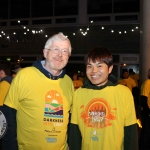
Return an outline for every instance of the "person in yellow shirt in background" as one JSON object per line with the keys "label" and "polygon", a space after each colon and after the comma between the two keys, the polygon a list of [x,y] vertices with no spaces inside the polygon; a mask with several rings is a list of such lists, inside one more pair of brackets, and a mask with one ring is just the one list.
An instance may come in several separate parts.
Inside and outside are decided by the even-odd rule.
{"label": "person in yellow shirt in background", "polygon": [[4,100],[7,93],[9,89],[11,82],[13,78],[11,75],[11,66],[8,62],[2,61],[0,63],[0,106],[3,106]]}
{"label": "person in yellow shirt in background", "polygon": [[85,81],[86,77],[84,72],[82,71],[79,75],[78,79],[82,81],[82,83]]}
{"label": "person in yellow shirt in background", "polygon": [[129,73],[127,69],[123,69],[122,74],[122,78],[118,80],[118,83],[126,86],[132,91],[133,91],[133,88],[136,87],[137,89],[137,85],[134,79],[132,79],[129,75]]}
{"label": "person in yellow shirt in background", "polygon": [[138,88],[139,82],[139,74],[135,73],[131,67],[129,70],[129,76],[133,79],[134,79],[137,85]]}
{"label": "person in yellow shirt in background", "polygon": [[139,90],[137,85],[134,79],[132,79],[129,75],[129,73],[127,69],[123,69],[122,72],[122,78],[118,80],[118,83],[128,87],[131,91],[134,98],[134,101],[136,112],[137,121],[139,128],[142,128],[141,119],[141,113],[139,101]]}
{"label": "person in yellow shirt in background", "polygon": [[140,150],[150,150],[150,141],[149,143],[150,135],[150,68],[148,71],[148,79],[147,79],[143,82],[141,86],[140,101],[142,109],[141,113],[142,115],[142,126],[140,138],[140,143],[139,141],[140,146]]}
{"label": "person in yellow shirt in background", "polygon": [[[0,111],[3,111],[3,106],[4,100],[8,91],[13,78],[11,75],[11,65],[8,63],[10,62],[2,61],[0,63]],[[1,129],[1,137],[4,135],[6,131],[4,127],[3,132]],[[0,120],[1,124],[0,126],[2,129],[2,125],[5,121],[3,119],[3,122],[0,118],[1,122]],[[0,141],[0,150],[1,150],[2,140],[1,138]],[[2,114],[1,115],[2,117]]]}
{"label": "person in yellow shirt in background", "polygon": [[72,75],[74,76],[72,78],[73,82],[74,88],[76,90],[77,89],[83,85],[83,82],[82,81],[78,79],[78,74],[76,73]]}

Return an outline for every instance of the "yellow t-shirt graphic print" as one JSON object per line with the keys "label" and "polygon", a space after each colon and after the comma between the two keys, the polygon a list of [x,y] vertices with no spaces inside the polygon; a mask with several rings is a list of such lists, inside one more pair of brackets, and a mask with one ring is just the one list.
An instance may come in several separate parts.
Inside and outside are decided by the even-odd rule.
{"label": "yellow t-shirt graphic print", "polygon": [[[61,95],[55,90],[53,90],[49,91],[46,95],[45,100],[45,105],[44,116],[44,118],[45,116],[44,121],[48,121],[55,126],[62,126],[63,122],[63,117],[64,119],[63,112],[63,100]],[[56,124],[53,124],[54,123]]]}
{"label": "yellow t-shirt graphic print", "polygon": [[112,125],[110,120],[114,120],[115,118],[114,113],[115,115],[114,111],[112,112],[111,113],[111,109],[108,103],[103,99],[96,98],[96,99],[91,100],[89,104],[86,106],[85,111],[82,112],[81,116],[83,119],[85,124],[89,127],[101,128],[106,127]]}

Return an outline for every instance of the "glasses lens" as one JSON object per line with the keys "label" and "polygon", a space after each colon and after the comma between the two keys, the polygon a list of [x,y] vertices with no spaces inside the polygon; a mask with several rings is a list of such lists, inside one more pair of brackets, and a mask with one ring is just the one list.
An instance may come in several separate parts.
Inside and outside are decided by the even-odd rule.
{"label": "glasses lens", "polygon": [[61,49],[55,48],[51,48],[53,49],[49,49],[54,53],[56,54],[60,53],[61,50],[62,56],[63,55],[68,55],[69,53],[70,52],[66,49],[59,50]]}

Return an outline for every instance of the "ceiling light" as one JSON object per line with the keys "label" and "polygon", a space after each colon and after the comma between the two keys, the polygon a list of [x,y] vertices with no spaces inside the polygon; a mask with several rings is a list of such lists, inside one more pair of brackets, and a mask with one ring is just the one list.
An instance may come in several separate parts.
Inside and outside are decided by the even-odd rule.
{"label": "ceiling light", "polygon": [[114,33],[114,30],[111,30],[112,33]]}

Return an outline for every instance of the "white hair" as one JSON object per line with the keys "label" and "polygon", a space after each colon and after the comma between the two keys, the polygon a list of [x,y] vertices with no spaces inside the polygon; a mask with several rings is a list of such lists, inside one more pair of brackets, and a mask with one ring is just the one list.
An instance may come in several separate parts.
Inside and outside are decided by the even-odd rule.
{"label": "white hair", "polygon": [[57,33],[59,34],[55,34],[52,36],[47,40],[44,48],[47,49],[49,49],[50,45],[55,41],[61,40],[59,41],[65,41],[65,40],[69,42],[70,46],[69,47],[69,53],[71,54],[72,49],[70,40],[61,32]]}

